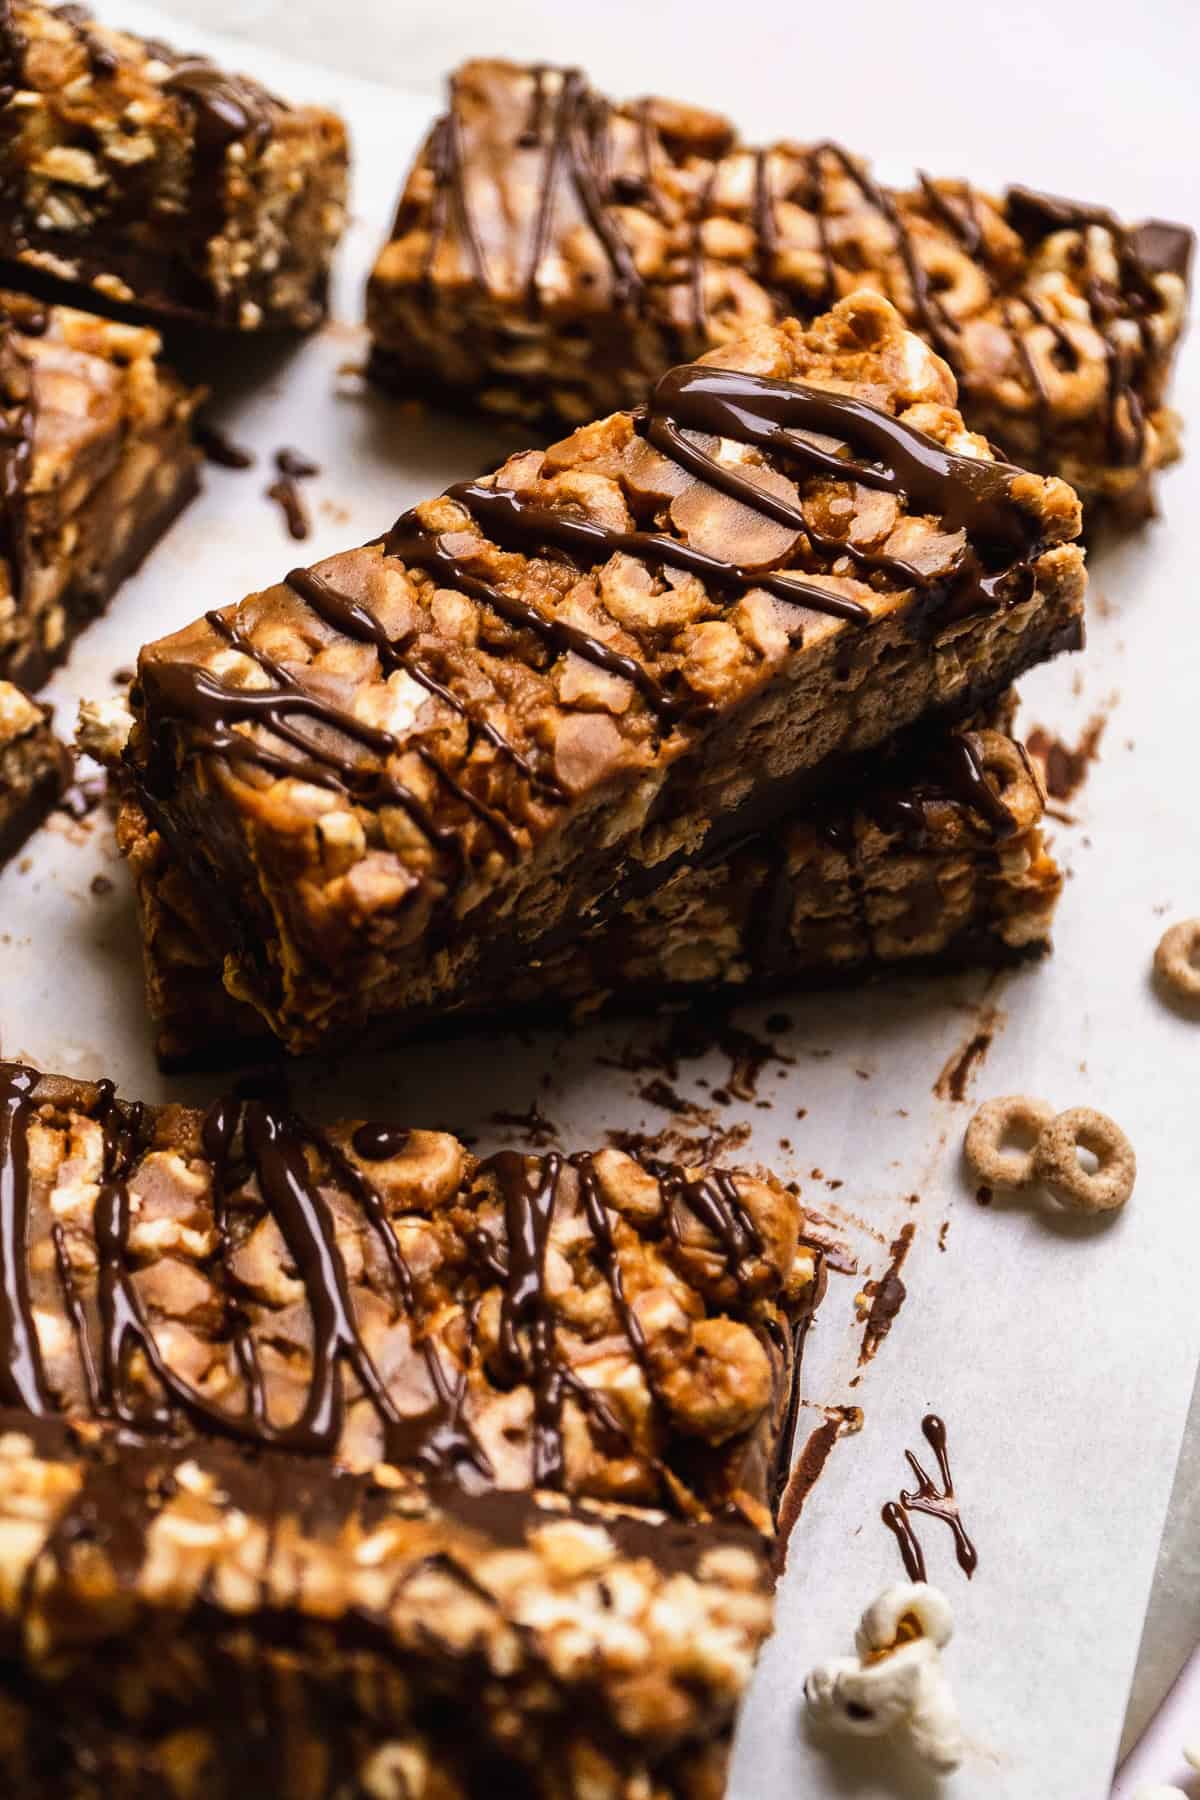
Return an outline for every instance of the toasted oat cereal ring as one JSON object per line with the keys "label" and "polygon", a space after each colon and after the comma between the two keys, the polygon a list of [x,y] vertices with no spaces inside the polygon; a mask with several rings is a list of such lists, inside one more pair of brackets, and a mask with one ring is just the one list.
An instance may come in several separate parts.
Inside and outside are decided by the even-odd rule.
{"label": "toasted oat cereal ring", "polygon": [[1193,918],[1170,927],[1160,941],[1155,952],[1154,967],[1159,978],[1177,994],[1190,1000],[1200,999],[1200,918]]}
{"label": "toasted oat cereal ring", "polygon": [[[1062,1204],[1087,1212],[1111,1211],[1124,1205],[1132,1194],[1136,1177],[1136,1157],[1131,1143],[1119,1126],[1110,1118],[1090,1107],[1075,1107],[1061,1113],[1042,1131],[1032,1157],[1035,1178]],[[1077,1153],[1082,1146],[1097,1158],[1097,1169],[1088,1171],[1080,1163]]]}
{"label": "toasted oat cereal ring", "polygon": [[[1015,1095],[988,1100],[975,1113],[967,1129],[964,1146],[966,1158],[974,1174],[985,1184],[1014,1190],[1029,1187],[1037,1178],[1034,1171],[1034,1145],[1054,1120],[1054,1110],[1048,1103],[1028,1095]],[[1021,1132],[1031,1139],[1030,1149],[1002,1149],[1003,1139],[1012,1132]]]}

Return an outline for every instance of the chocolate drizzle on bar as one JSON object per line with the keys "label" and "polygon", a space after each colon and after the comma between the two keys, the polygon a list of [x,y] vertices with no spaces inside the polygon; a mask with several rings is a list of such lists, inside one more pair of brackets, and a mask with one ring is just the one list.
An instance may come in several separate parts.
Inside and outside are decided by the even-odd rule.
{"label": "chocolate drizzle on bar", "polygon": [[[854,241],[840,262],[847,182],[891,233],[901,292],[891,295],[969,389],[972,375],[960,321],[941,293],[938,261],[922,228],[927,221],[950,233],[987,284],[1025,384],[1044,414],[1053,411],[1046,376],[1028,337],[1034,329],[1051,333],[1050,357],[1066,373],[1080,366],[1081,351],[1069,327],[1029,280],[1016,279],[984,227],[983,210],[970,184],[937,183],[922,171],[914,195],[885,188],[843,145],[828,139],[802,149],[744,151],[753,164],[748,196],[737,198],[753,234],[750,270],[780,316],[811,318],[847,292],[860,265]],[[705,278],[722,260],[706,255],[704,226],[728,211],[718,178],[733,140],[679,157],[645,101],[618,109],[591,89],[579,69],[530,68],[530,100],[511,147],[513,157],[536,154],[541,160],[518,254],[525,305],[535,315],[543,303],[540,281],[563,228],[559,217],[564,186],[569,187],[608,264],[616,308],[644,311],[656,286],[685,282],[699,351],[709,347]],[[1109,451],[1118,465],[1136,465],[1144,453],[1146,420],[1141,388],[1147,358],[1155,351],[1149,320],[1163,305],[1154,277],[1166,271],[1186,279],[1193,234],[1159,220],[1125,228],[1110,211],[1013,186],[1004,197],[1002,215],[1029,247],[1056,230],[1080,233],[1073,252],[1084,297],[1107,364]],[[494,289],[470,200],[459,86],[453,79],[448,110],[435,129],[425,159],[433,178],[430,239],[422,277],[428,291],[436,252],[452,230],[465,247],[472,277],[489,294]],[[649,283],[639,269],[619,210],[638,206],[686,236],[686,255],[665,257],[662,276]],[[820,280],[789,274],[781,250],[780,206],[808,212],[816,227]],[[1096,271],[1087,232],[1094,226],[1108,233],[1120,268],[1115,283]],[[637,168],[612,168],[613,115],[634,127]],[[401,202],[393,236],[414,224],[414,204]],[[1113,327],[1135,324],[1142,348]],[[667,321],[676,317],[670,301],[663,304]]]}
{"label": "chocolate drizzle on bar", "polygon": [[[795,533],[794,543],[777,561],[796,560],[801,542],[825,574],[847,561],[865,582],[877,576],[915,588],[914,627],[935,629],[973,612],[1022,602],[1033,592],[1037,523],[1011,497],[1018,469],[958,454],[880,409],[840,392],[702,365],[687,365],[665,374],[633,424],[653,448],[723,494]],[[389,771],[389,759],[412,754],[516,859],[521,843],[508,820],[449,770],[416,735],[403,737],[363,722],[327,695],[311,689],[222,614],[210,612],[209,625],[268,678],[265,686],[238,687],[195,665],[165,661],[154,666],[155,701],[160,712],[194,727],[185,754],[209,753],[340,791],[366,807],[399,806],[461,873],[466,859],[461,833],[436,817],[435,807]],[[620,530],[527,501],[511,489],[468,480],[446,490],[489,542],[532,556],[566,557],[572,568],[595,566],[621,553],[694,575],[718,594],[762,589],[801,614],[792,641],[800,636],[804,613],[822,613],[860,627],[872,623],[866,603],[790,570],[733,563],[660,531]],[[470,597],[560,654],[570,652],[632,685],[665,727],[688,723],[706,714],[709,703],[667,689],[637,658],[474,570],[471,546],[425,523],[416,509],[401,516],[381,544],[385,554]],[[905,561],[844,542],[810,524],[801,501],[767,490],[741,467],[720,461],[709,447],[715,438],[748,445],[797,475],[857,483],[932,514],[964,541],[947,571],[931,577]],[[449,708],[522,774],[531,794],[557,804],[563,791],[511,743],[482,708],[463,699],[419,656],[415,631],[393,639],[368,606],[313,570],[293,569],[286,585],[332,630],[375,649],[385,676],[400,670]],[[143,788],[149,811],[164,830],[153,771]],[[1004,827],[981,776],[972,795]]]}
{"label": "chocolate drizzle on bar", "polygon": [[30,570],[28,497],[32,473],[37,409],[33,362],[23,353],[17,341],[18,328],[28,336],[40,335],[46,328],[46,314],[35,311],[22,321],[6,313],[0,316],[0,554],[8,563],[13,603],[20,605],[28,589]]}
{"label": "chocolate drizzle on bar", "polygon": [[34,1110],[30,1097],[38,1081],[36,1071],[16,1065],[0,1065],[4,1072],[0,1084],[0,1392],[5,1404],[18,1406],[37,1414],[47,1410],[49,1396],[29,1293],[26,1248],[30,1186],[28,1133]]}
{"label": "chocolate drizzle on bar", "polygon": [[[1021,472],[1008,465],[960,455],[891,415],[852,397],[807,385],[701,365],[685,365],[664,375],[634,425],[655,449],[713,487],[802,536],[820,559],[846,558],[867,574],[876,571],[929,593],[940,624],[978,610],[1022,602],[1034,590],[1030,560],[1036,549],[1036,524],[1012,498],[1012,482]],[[761,588],[787,603],[866,626],[872,619],[866,604],[796,575],[731,563],[660,532],[620,531],[530,503],[515,492],[486,483],[464,482],[446,491],[489,539],[529,555],[547,549],[565,553],[577,563],[595,564],[621,553],[688,572],[721,591]],[[719,461],[702,441],[716,437],[755,447],[805,474],[823,475],[881,490],[939,517],[949,532],[962,531],[966,542],[950,579],[928,577],[908,563],[837,540],[811,526],[799,504],[768,491],[741,469]],[[569,650],[633,684],[665,723],[686,719],[690,703],[667,694],[637,660],[474,574],[465,558],[413,511],[402,516],[383,543],[387,553],[486,604],[512,624],[536,632],[557,651]],[[813,442],[813,437],[838,440],[850,454]]]}
{"label": "chocolate drizzle on bar", "polygon": [[[79,1290],[72,1265],[67,1224],[51,1223],[55,1270],[91,1410],[136,1438],[176,1437],[190,1428],[253,1446],[328,1458],[337,1454],[346,1424],[345,1373],[379,1418],[386,1458],[481,1490],[494,1485],[494,1470],[467,1417],[467,1369],[479,1354],[475,1317],[485,1288],[500,1286],[498,1343],[489,1353],[491,1379],[501,1386],[527,1383],[533,1395],[534,1484],[561,1489],[568,1478],[563,1408],[570,1397],[602,1444],[618,1453],[648,1454],[626,1422],[568,1361],[556,1338],[559,1309],[547,1281],[547,1251],[571,1171],[573,1202],[585,1222],[616,1312],[656,1409],[661,1405],[653,1359],[623,1281],[620,1233],[632,1229],[610,1212],[591,1156],[498,1154],[476,1168],[471,1188],[500,1202],[465,1239],[468,1261],[459,1367],[447,1363],[424,1311],[421,1282],[407,1259],[383,1196],[368,1172],[334,1140],[268,1099],[220,1098],[203,1117],[199,1140],[210,1171],[214,1248],[204,1264],[224,1313],[228,1347],[244,1392],[241,1406],[209,1397],[172,1366],[160,1343],[137,1281],[138,1252],[131,1240],[136,1173],[156,1140],[153,1114],[116,1100],[111,1082],[98,1082],[89,1103],[37,1096],[42,1076],[21,1064],[0,1063],[0,1402],[44,1418],[61,1410],[59,1397],[46,1378],[30,1286],[33,1180],[29,1133],[43,1111],[50,1128],[63,1129],[63,1112],[87,1112],[103,1134],[102,1166],[92,1220],[96,1260],[90,1295]],[[260,1218],[273,1220],[309,1310],[311,1370],[303,1403],[290,1423],[272,1416],[260,1356],[260,1342],[239,1299],[233,1257]],[[385,1254],[394,1318],[405,1318],[428,1373],[432,1404],[420,1415],[402,1414],[364,1340],[338,1238],[336,1194],[354,1204]],[[763,1244],[733,1177],[652,1163],[641,1165],[661,1190],[667,1242],[690,1253],[713,1241],[741,1299],[753,1309]],[[404,1154],[410,1134],[398,1128],[368,1123],[351,1140],[355,1155],[373,1164]],[[791,1367],[785,1344],[779,1374],[786,1382]],[[135,1356],[145,1384],[130,1381]],[[667,1479],[651,1447],[649,1463]]]}

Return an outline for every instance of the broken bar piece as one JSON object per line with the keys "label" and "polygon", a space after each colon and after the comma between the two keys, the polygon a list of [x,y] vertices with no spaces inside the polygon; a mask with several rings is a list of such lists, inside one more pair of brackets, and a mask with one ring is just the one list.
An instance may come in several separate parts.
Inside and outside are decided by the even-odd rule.
{"label": "broken bar piece", "polygon": [[38,0],[3,0],[0,10],[0,81],[0,255],[18,270],[17,286],[29,279],[90,290],[118,313],[175,317],[248,331],[271,328],[310,329],[324,318],[330,261],[344,226],[348,153],[344,123],[322,107],[290,106],[248,77],[225,73],[207,60],[99,23],[84,5],[49,6]]}
{"label": "broken bar piece", "polygon": [[1178,454],[1179,422],[1166,403],[1172,365],[1186,316],[1192,231],[1158,220],[1127,227],[1108,210],[1015,187],[994,198],[963,180],[920,177],[907,191],[882,187],[863,160],[832,142],[744,146],[726,118],[663,99],[615,103],[594,92],[580,71],[476,59],[450,78],[448,110],[433,128],[407,179],[390,241],[380,254],[368,290],[373,376],[384,386],[437,393],[531,422],[548,417],[573,423],[642,401],[661,370],[787,315],[810,318],[856,287],[883,292],[956,372],[965,420],[1015,461],[1071,481],[1085,501],[1136,523],[1151,509],[1154,473]]}
{"label": "broken bar piece", "polygon": [[115,1421],[129,1440],[198,1435],[362,1471],[385,1459],[476,1490],[536,1487],[666,1509],[685,1517],[738,1516],[767,1532],[791,1452],[797,1347],[822,1287],[821,1255],[803,1241],[799,1199],[769,1176],[639,1161],[615,1149],[571,1156],[503,1151],[481,1162],[448,1133],[353,1120],[321,1130],[274,1101],[221,1099],[204,1111],[121,1103],[109,1082],[74,1081],[0,1063],[0,1194],[7,1242],[24,1248],[0,1267],[0,1402],[38,1415]]}
{"label": "broken bar piece", "polygon": [[103,609],[118,586],[136,568],[198,489],[198,453],[190,440],[190,422],[198,397],[160,362],[160,337],[148,328],[122,324],[62,306],[46,306],[8,292],[0,295],[0,675],[35,689],[63,659],[80,630]]}
{"label": "broken bar piece", "polygon": [[73,758],[53,733],[51,709],[39,705],[13,684],[0,680],[0,868],[14,857],[59,799],[70,778]]}
{"label": "broken bar piece", "polygon": [[0,1761],[11,1800],[198,1800],[412,1800],[471,1800],[483,1794],[557,1800],[586,1795],[716,1800],[722,1792],[737,1706],[772,1623],[771,1581],[764,1541],[743,1525],[686,1524],[657,1513],[528,1493],[470,1495],[383,1464],[359,1477],[284,1454],[200,1441],[131,1446],[117,1430],[0,1412]]}
{"label": "broken bar piece", "polygon": [[406,513],[382,541],[332,557],[142,650],[126,764],[142,808],[215,921],[230,989],[255,1007],[290,1051],[400,1033],[549,953],[679,871],[768,826],[909,724],[965,716],[1007,685],[1022,669],[1081,642],[1084,580],[1078,499],[1065,484],[992,461],[987,445],[964,430],[946,368],[878,295],[853,295],[812,326],[773,326],[662,378],[643,412],[615,415]]}

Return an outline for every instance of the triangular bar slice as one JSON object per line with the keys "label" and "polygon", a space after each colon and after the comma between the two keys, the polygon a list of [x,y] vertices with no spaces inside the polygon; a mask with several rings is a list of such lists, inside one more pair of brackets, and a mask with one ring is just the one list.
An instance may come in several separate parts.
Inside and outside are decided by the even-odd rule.
{"label": "triangular bar slice", "polygon": [[832,141],[745,145],[725,117],[669,100],[608,101],[577,70],[477,59],[450,76],[447,112],[435,123],[408,176],[389,242],[380,253],[368,290],[373,376],[386,387],[432,394],[526,421],[546,416],[569,423],[642,400],[663,367],[735,340],[750,328],[792,314],[810,318],[859,285],[883,292],[957,373],[966,420],[1021,463],[1071,480],[1088,506],[1103,505],[1135,524],[1153,509],[1153,475],[1178,454],[1179,421],[1166,403],[1172,367],[1187,314],[1192,230],[1157,219],[1126,226],[1109,208],[1014,187],[997,197],[961,180],[918,174],[906,189],[884,187],[863,160]]}
{"label": "triangular bar slice", "polygon": [[877,295],[858,293],[807,329],[788,321],[663,376],[641,413],[614,415],[411,510],[381,541],[331,557],[142,651],[127,764],[144,808],[210,910],[227,947],[226,981],[294,1052],[407,1028],[546,954],[694,860],[764,827],[916,720],[959,716],[985,702],[1027,666],[1081,642],[1084,581],[1078,500],[1068,486],[1000,463],[964,428],[945,366]]}
{"label": "triangular bar slice", "polygon": [[772,1620],[771,1571],[764,1541],[737,1524],[686,1525],[657,1513],[532,1494],[467,1495],[444,1486],[431,1488],[389,1464],[357,1477],[281,1454],[189,1440],[132,1448],[111,1425],[75,1431],[60,1422],[0,1412],[0,1749],[9,1793],[31,1800],[123,1794],[244,1800],[249,1796],[362,1796],[364,1800],[472,1800],[484,1794],[556,1800],[577,1796],[721,1795],[737,1708]]}
{"label": "triangular bar slice", "polygon": [[820,1251],[805,1241],[799,1198],[769,1176],[638,1160],[614,1149],[578,1154],[500,1152],[482,1162],[448,1133],[359,1121],[319,1129],[274,1099],[219,1099],[205,1111],[122,1103],[109,1082],[77,1082],[0,1062],[0,1202],[5,1242],[22,1250],[0,1266],[0,1403],[43,1417],[116,1421],[129,1442],[193,1435],[360,1470],[386,1459],[477,1492],[536,1487],[665,1508],[684,1517],[740,1516],[767,1533],[790,1456],[798,1347],[823,1285]]}

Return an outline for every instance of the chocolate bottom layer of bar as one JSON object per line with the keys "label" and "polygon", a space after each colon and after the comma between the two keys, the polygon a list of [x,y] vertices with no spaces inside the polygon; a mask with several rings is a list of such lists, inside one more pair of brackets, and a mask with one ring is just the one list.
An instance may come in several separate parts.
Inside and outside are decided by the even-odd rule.
{"label": "chocolate bottom layer of bar", "polygon": [[196,1442],[130,1448],[111,1427],[83,1429],[0,1413],[0,1761],[11,1800],[110,1800],[115,1792],[151,1800],[477,1800],[482,1794],[545,1800],[720,1795],[735,1710],[772,1619],[766,1546],[747,1528],[683,1525],[662,1515],[535,1494],[467,1496],[384,1465],[358,1478],[285,1456]]}

